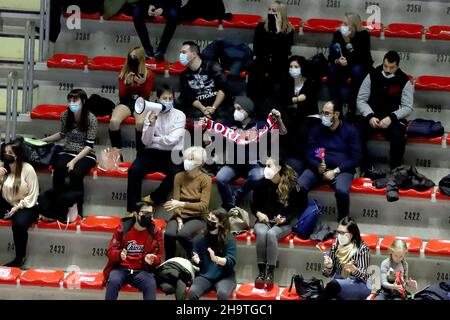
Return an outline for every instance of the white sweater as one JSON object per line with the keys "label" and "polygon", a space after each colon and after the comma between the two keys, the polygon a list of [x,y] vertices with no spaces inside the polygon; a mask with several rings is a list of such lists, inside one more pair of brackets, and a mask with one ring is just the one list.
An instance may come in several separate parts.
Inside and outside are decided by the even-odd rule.
{"label": "white sweater", "polygon": [[39,193],[39,187],[38,178],[34,169],[30,164],[24,162],[21,174],[21,182],[18,193],[14,195],[13,188],[15,177],[13,173],[6,175],[2,178],[3,183],[2,188],[2,196],[11,206],[16,206],[20,209],[27,208],[31,208],[36,205]]}

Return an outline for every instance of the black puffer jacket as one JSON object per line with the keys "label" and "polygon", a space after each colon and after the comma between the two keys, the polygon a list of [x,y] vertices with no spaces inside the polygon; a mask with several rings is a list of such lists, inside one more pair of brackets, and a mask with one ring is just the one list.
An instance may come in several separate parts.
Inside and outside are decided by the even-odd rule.
{"label": "black puffer jacket", "polygon": [[425,191],[431,188],[435,185],[434,182],[429,179],[422,174],[420,174],[414,166],[408,168],[404,167],[399,167],[392,170],[388,176],[388,177],[375,180],[373,184],[376,188],[382,188],[386,187],[386,197],[388,202],[393,202],[399,200],[398,190],[401,189],[405,190],[412,189],[419,191]]}

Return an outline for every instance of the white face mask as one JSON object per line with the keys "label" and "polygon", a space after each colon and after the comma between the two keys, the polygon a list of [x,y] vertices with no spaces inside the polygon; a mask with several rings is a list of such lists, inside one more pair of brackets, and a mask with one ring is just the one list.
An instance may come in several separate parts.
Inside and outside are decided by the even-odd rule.
{"label": "white face mask", "polygon": [[327,127],[331,127],[333,123],[332,120],[332,118],[324,116],[323,115],[321,120],[323,125]]}
{"label": "white face mask", "polygon": [[391,79],[391,78],[395,77],[395,73],[391,73],[387,74],[383,69],[382,72],[383,76],[387,79]]}
{"label": "white face mask", "polygon": [[338,234],[337,237],[339,245],[344,246],[350,243],[350,239],[346,234],[342,235],[343,234]]}
{"label": "white face mask", "polygon": [[273,178],[276,174],[275,170],[269,167],[265,167],[264,170],[264,177],[269,180],[273,179]]}
{"label": "white face mask", "polygon": [[237,110],[235,110],[234,115],[234,120],[238,122],[242,122],[246,117],[245,113],[241,111]]}
{"label": "white face mask", "polygon": [[189,171],[197,167],[197,163],[196,165],[195,161],[191,160],[184,160],[183,163],[185,171]]}
{"label": "white face mask", "polygon": [[344,37],[348,37],[351,33],[350,28],[347,26],[343,25],[340,27],[340,31],[341,33]]}
{"label": "white face mask", "polygon": [[180,53],[179,58],[180,63],[184,66],[187,66],[189,64],[189,60],[187,54],[183,53]]}
{"label": "white face mask", "polygon": [[298,78],[301,74],[301,69],[299,68],[290,68],[289,70],[290,76],[294,78]]}

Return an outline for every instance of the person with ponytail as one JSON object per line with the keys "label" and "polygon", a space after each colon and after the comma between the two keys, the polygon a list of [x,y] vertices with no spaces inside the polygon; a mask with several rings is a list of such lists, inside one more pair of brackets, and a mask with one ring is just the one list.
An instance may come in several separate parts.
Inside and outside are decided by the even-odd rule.
{"label": "person with ponytail", "polygon": [[125,284],[129,284],[143,292],[143,296],[144,300],[156,300],[156,282],[152,271],[161,263],[164,250],[162,231],[153,221],[153,208],[151,204],[147,202],[140,202],[135,205],[138,209],[129,216],[122,219],[112,238],[107,252],[108,262],[103,272],[104,278],[103,284],[106,288],[105,300],[117,300],[119,291]]}
{"label": "person with ponytail", "polygon": [[337,299],[342,300],[363,300],[368,297],[371,291],[366,283],[369,276],[367,269],[370,264],[370,249],[362,240],[359,228],[355,221],[351,218],[347,216],[340,221],[336,231],[337,237],[328,254],[324,255],[324,263],[323,276],[334,278],[326,285],[322,299],[325,300]]}
{"label": "person with ponytail", "polygon": [[33,167],[27,162],[23,142],[23,138],[16,138],[14,141],[3,144],[1,150],[0,181],[1,194],[0,201],[0,219],[8,220],[12,220],[12,229],[16,255],[14,259],[4,265],[10,267],[22,267],[25,261],[29,227],[38,219],[39,215],[36,210],[36,206],[39,193],[39,185],[37,176]]}
{"label": "person with ponytail", "polygon": [[205,149],[197,146],[186,149],[183,155],[184,160],[183,162],[185,171],[179,173],[174,177],[173,194],[172,199],[164,204],[165,209],[174,213],[168,224],[164,235],[166,260],[175,257],[176,243],[178,240],[189,256],[191,255],[193,238],[205,227],[205,219],[208,213],[211,192],[212,178],[201,171],[207,157]]}
{"label": "person with ponytail", "polygon": [[302,204],[299,200],[299,188],[297,184],[297,173],[293,168],[283,162],[278,163],[272,158],[268,158],[264,170],[264,176],[266,180],[254,190],[253,196],[252,211],[257,216],[257,221],[254,227],[256,238],[257,261],[259,273],[255,281],[255,288],[262,289],[266,286],[268,291],[273,287],[274,277],[274,271],[278,257],[278,240],[288,235],[298,220],[298,216],[306,207],[305,205],[302,209]]}
{"label": "person with ponytail", "polygon": [[[84,178],[96,164],[96,159],[94,147],[98,125],[95,115],[90,112],[86,105],[87,95],[85,91],[81,89],[74,89],[67,95],[68,109],[61,114],[61,131],[45,138],[41,141],[48,142],[56,142],[65,138],[64,151],[57,155],[54,166],[53,181],[53,189],[58,190],[80,191],[84,192]],[[79,216],[83,216],[82,202],[77,203]],[[69,185],[66,189],[65,180],[68,175],[70,179]]]}
{"label": "person with ponytail", "polygon": [[[406,255],[408,251],[407,243],[401,239],[395,239],[390,246],[390,256],[381,262],[381,290],[374,300],[404,300],[406,297],[406,288],[417,289],[417,282],[409,277],[409,268],[406,259]],[[397,277],[401,283],[397,283]],[[399,274],[399,277],[396,276]]]}
{"label": "person with ponytail", "polygon": [[193,282],[190,288],[188,298],[190,300],[197,300],[203,295],[213,289],[216,291],[218,300],[228,300],[237,284],[234,269],[236,262],[236,242],[234,238],[230,233],[230,228],[229,217],[225,209],[221,208],[210,212],[206,221],[207,227],[203,235],[196,238],[193,249],[192,262],[200,267],[200,270]]}

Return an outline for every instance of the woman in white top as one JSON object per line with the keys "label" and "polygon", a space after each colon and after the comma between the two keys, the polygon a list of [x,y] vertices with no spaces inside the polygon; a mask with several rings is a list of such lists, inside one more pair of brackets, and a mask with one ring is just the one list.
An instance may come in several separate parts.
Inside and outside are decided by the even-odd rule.
{"label": "woman in white top", "polygon": [[1,151],[0,180],[1,193],[0,202],[0,219],[8,220],[12,220],[12,228],[16,255],[15,259],[5,265],[11,267],[22,267],[25,261],[27,241],[28,241],[28,229],[38,218],[38,214],[36,207],[39,191],[38,179],[35,170],[30,164],[26,162],[23,142],[23,138],[18,138],[11,142],[4,144]]}

